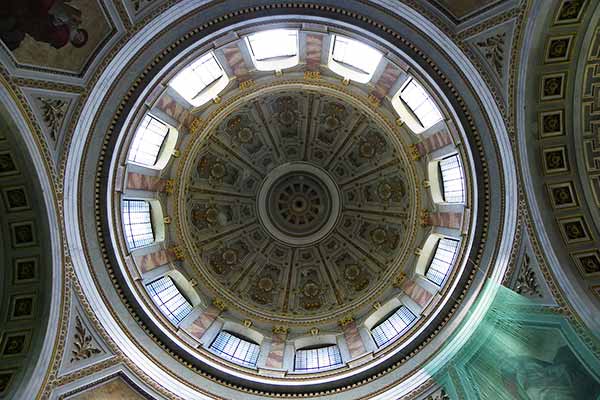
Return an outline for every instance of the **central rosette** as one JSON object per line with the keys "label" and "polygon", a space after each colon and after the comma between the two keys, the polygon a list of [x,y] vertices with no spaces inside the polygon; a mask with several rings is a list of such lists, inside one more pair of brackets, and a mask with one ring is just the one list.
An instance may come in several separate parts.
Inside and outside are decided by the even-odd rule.
{"label": "central rosette", "polygon": [[278,241],[294,247],[302,247],[310,245],[323,239],[331,232],[339,216],[341,208],[341,199],[338,187],[326,171],[314,165],[304,162],[290,162],[277,167],[269,173],[262,183],[257,200],[258,213],[260,221],[272,238]]}

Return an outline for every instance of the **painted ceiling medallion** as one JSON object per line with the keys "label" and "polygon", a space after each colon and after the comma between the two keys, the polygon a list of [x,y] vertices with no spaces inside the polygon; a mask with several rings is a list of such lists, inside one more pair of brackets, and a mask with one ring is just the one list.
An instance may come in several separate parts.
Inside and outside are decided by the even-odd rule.
{"label": "painted ceiling medallion", "polygon": [[373,297],[392,289],[392,277],[403,271],[420,227],[415,222],[418,201],[415,166],[408,158],[393,125],[366,105],[338,89],[289,86],[283,85],[248,94],[215,114],[206,131],[194,137],[185,152],[180,175],[184,182],[179,193],[179,224],[184,244],[194,257],[185,261],[190,271],[195,271],[208,290],[227,300],[244,315],[258,320],[308,324],[331,319],[366,305]]}

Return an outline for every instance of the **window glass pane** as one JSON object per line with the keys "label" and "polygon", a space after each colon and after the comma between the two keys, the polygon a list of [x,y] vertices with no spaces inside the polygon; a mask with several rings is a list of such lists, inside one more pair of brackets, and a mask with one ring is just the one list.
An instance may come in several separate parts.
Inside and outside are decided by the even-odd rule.
{"label": "window glass pane", "polygon": [[191,312],[192,306],[176,287],[170,277],[166,276],[159,279],[146,285],[147,290],[154,302],[161,311],[173,324],[177,325]]}
{"label": "window glass pane", "polygon": [[437,285],[441,285],[452,267],[458,252],[459,242],[458,240],[444,238],[439,240],[434,256],[426,273],[426,277]]}
{"label": "window glass pane", "polygon": [[142,121],[135,134],[127,160],[149,166],[155,165],[159,155],[161,147],[163,144],[169,131],[169,127],[165,124],[152,116],[147,114]]}
{"label": "window glass pane", "polygon": [[154,241],[154,237],[151,220],[150,206],[149,202],[141,200],[123,200],[122,205],[122,218],[124,226],[125,237],[128,247],[130,250],[153,243]]}
{"label": "window glass pane", "polygon": [[368,45],[352,39],[336,35],[334,38],[332,57],[334,61],[351,66],[365,74],[370,75],[375,71],[382,57],[380,52]]}
{"label": "window glass pane", "polygon": [[259,32],[248,36],[248,41],[252,52],[256,60],[262,61],[278,57],[292,57],[296,55],[298,51],[298,42],[297,38],[298,32],[293,30],[275,29],[277,30],[271,30]]}
{"label": "window glass pane", "polygon": [[443,118],[432,98],[427,93],[423,87],[412,78],[411,78],[401,91],[400,96],[406,105],[410,108],[421,125],[426,129],[432,126]]}
{"label": "window glass pane", "polygon": [[465,203],[464,182],[463,170],[458,154],[454,155],[443,159],[439,163],[439,167],[442,180],[442,190],[444,201],[450,203]]}
{"label": "window glass pane", "polygon": [[296,351],[295,362],[295,371],[313,372],[325,369],[328,369],[342,365],[342,358],[339,349],[337,345],[328,346],[314,349],[301,349]]}
{"label": "window glass pane", "polygon": [[260,349],[258,344],[237,337],[226,331],[221,331],[214,340],[210,347],[211,350],[220,356],[226,359],[241,365],[249,367],[256,367]]}
{"label": "window glass pane", "polygon": [[391,315],[377,326],[372,329],[372,335],[378,347],[381,347],[391,342],[402,334],[417,317],[405,306],[401,306]]}
{"label": "window glass pane", "polygon": [[175,89],[179,94],[189,102],[193,104],[193,100],[200,95],[204,89],[225,74],[212,52],[210,52],[197,60],[177,74],[168,84]]}

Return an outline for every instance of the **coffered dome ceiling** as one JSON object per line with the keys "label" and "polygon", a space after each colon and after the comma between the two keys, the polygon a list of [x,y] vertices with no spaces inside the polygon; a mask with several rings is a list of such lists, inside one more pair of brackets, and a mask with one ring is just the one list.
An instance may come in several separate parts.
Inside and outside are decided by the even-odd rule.
{"label": "coffered dome ceiling", "polygon": [[[527,391],[512,360],[495,369],[493,348],[503,352],[505,334],[527,337],[526,346],[512,346],[506,354],[552,368],[577,359],[573,375],[592,383],[598,370],[597,307],[599,290],[597,123],[598,6],[589,0],[414,1],[306,0],[291,3],[272,0],[226,1],[77,0],[56,5],[81,7],[86,42],[80,48],[69,42],[59,49],[26,33],[0,31],[0,120],[12,121],[6,135],[0,132],[0,173],[4,247],[0,254],[9,266],[0,289],[6,323],[0,333],[0,396],[68,398],[101,382],[140,389],[147,397],[165,399],[245,399],[314,397],[332,399],[428,399],[446,387],[451,398],[479,398],[510,381]],[[496,303],[500,290],[510,294],[510,304]],[[11,140],[17,130],[24,142]],[[533,338],[546,341],[532,347]]]}
{"label": "coffered dome ceiling", "polygon": [[409,251],[414,249],[417,232],[423,233],[416,220],[420,202],[414,161],[410,161],[393,125],[338,90],[304,84],[284,84],[239,98],[210,122],[211,128],[189,141],[184,149],[177,173],[181,183],[178,193],[177,233],[181,236],[190,255],[189,265],[208,287],[247,314],[280,323],[313,323],[319,320],[335,320],[391,288],[394,279],[408,268]]}

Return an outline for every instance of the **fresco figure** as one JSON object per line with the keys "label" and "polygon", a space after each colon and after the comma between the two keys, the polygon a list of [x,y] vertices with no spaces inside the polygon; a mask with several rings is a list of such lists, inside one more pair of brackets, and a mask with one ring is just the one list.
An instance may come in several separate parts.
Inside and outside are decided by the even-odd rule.
{"label": "fresco figure", "polygon": [[69,44],[79,48],[86,44],[88,39],[87,30],[80,28],[82,11],[69,4],[69,0],[1,0],[0,5],[0,38],[10,50],[16,50],[27,35],[31,36],[35,41],[48,43],[55,48],[61,48]]}
{"label": "fresco figure", "polygon": [[600,394],[600,385],[587,373],[567,346],[562,346],[558,351],[552,362],[543,361],[531,356],[511,356],[503,368],[503,378],[505,387],[516,399],[539,400],[565,400],[596,399]]}

